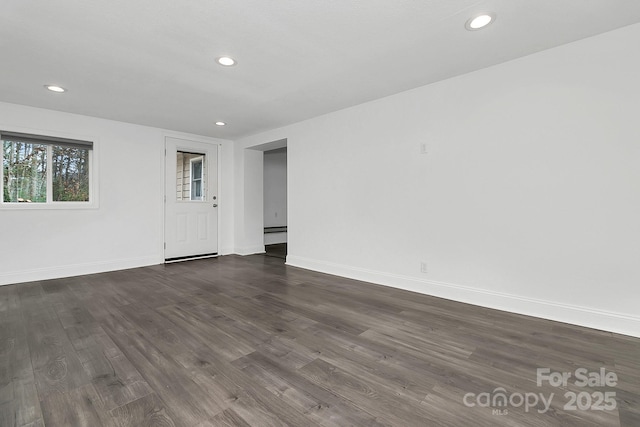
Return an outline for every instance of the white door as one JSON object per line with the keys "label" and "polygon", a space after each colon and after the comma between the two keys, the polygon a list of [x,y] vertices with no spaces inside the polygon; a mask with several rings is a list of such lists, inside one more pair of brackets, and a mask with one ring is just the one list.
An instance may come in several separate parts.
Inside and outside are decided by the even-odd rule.
{"label": "white door", "polygon": [[171,261],[190,258],[216,255],[218,250],[218,159],[218,145],[167,137],[165,143],[166,152],[165,214],[165,261]]}

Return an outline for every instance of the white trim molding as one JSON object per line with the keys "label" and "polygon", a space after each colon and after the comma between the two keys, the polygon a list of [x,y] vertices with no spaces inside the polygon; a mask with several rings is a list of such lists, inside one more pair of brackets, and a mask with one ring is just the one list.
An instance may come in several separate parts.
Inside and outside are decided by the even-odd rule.
{"label": "white trim molding", "polygon": [[260,246],[256,246],[239,248],[235,248],[234,253],[235,254],[243,256],[257,254],[261,254],[266,252],[265,249],[264,245]]}
{"label": "white trim molding", "polygon": [[220,247],[218,252],[220,256],[229,255],[235,254],[234,249],[231,247]]}
{"label": "white trim molding", "polygon": [[636,316],[544,300],[491,291],[448,283],[429,280],[365,269],[335,263],[288,255],[286,265],[396,288],[432,296],[494,309],[556,321],[622,334],[635,337],[640,337],[640,317]]}

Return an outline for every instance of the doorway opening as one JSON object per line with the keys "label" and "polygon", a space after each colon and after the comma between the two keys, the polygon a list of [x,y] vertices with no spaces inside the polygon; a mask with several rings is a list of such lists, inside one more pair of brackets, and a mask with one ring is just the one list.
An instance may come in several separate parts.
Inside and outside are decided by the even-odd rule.
{"label": "doorway opening", "polygon": [[263,162],[263,200],[264,208],[263,212],[264,220],[264,242],[266,255],[279,258],[286,259],[288,242],[287,234],[287,146],[264,151]]}

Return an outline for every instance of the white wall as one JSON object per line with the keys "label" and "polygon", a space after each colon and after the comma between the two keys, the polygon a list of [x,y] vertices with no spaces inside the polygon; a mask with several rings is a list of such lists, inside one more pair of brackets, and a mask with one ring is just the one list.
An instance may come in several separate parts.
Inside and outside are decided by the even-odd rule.
{"label": "white wall", "polygon": [[[288,138],[289,264],[380,283],[461,301],[639,336],[640,258],[640,134],[637,115],[640,108],[640,57],[636,55],[640,25],[635,25],[533,55],[238,141],[240,157],[251,146],[282,138]],[[427,273],[421,273],[421,262],[427,262]],[[422,144],[426,144],[427,154],[421,154]]]}
{"label": "white wall", "polygon": [[264,227],[287,226],[287,155],[286,148],[283,149],[273,150],[264,152],[263,188],[264,202]]}
{"label": "white wall", "polygon": [[[264,156],[263,186],[264,206],[263,212],[264,218],[264,227],[279,227],[287,225],[287,154],[286,147],[275,150],[265,151]],[[265,233],[264,238],[265,245],[283,243],[287,242],[287,232],[280,232],[278,233]]]}
{"label": "white wall", "polygon": [[263,207],[263,152],[258,150],[244,148],[242,144],[234,144],[234,186],[235,190],[234,197],[235,205],[234,209],[235,233],[234,240],[235,244],[234,252],[241,255],[265,252],[263,233],[264,228]]}
{"label": "white wall", "polygon": [[221,144],[221,171],[220,212],[222,227],[220,231],[220,253],[230,253],[233,247],[233,151],[231,142],[124,123],[4,103],[0,103],[0,129],[72,137],[95,141],[99,175],[99,207],[95,209],[69,210],[0,210],[0,284],[5,284],[75,275],[155,264],[163,262],[164,137],[171,136]]}

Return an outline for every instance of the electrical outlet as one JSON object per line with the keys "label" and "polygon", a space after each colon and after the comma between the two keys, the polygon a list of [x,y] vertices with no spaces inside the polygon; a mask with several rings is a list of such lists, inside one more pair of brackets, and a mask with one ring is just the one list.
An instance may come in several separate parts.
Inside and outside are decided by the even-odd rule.
{"label": "electrical outlet", "polygon": [[427,154],[428,152],[428,144],[424,142],[420,144],[420,150],[421,154]]}
{"label": "electrical outlet", "polygon": [[421,272],[422,273],[428,273],[427,264],[426,262],[421,262],[420,266]]}

